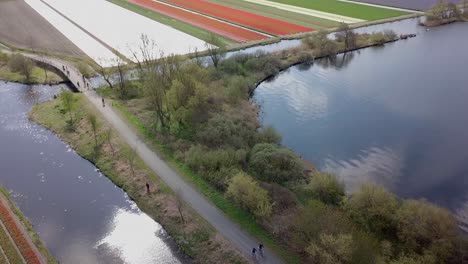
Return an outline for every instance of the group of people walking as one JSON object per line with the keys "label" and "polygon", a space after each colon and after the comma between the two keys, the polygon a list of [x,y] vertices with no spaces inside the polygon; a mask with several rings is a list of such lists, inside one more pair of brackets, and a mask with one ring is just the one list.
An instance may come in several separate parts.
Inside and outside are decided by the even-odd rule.
{"label": "group of people walking", "polygon": [[257,257],[257,251],[258,253],[263,259],[264,255],[264,246],[261,242],[256,249],[256,247],[252,248],[252,257],[256,259]]}

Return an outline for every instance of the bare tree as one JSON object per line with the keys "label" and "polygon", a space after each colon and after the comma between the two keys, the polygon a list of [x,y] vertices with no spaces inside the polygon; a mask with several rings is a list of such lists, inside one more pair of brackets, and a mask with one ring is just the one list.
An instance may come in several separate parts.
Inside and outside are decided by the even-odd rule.
{"label": "bare tree", "polygon": [[105,130],[105,134],[104,134],[106,142],[107,142],[111,149],[113,157],[115,155],[115,151],[112,143],[112,138],[113,132],[112,134],[112,129],[113,128],[109,127]]}
{"label": "bare tree", "polygon": [[131,170],[133,178],[135,175],[135,163],[137,155],[136,151],[134,148],[126,147],[123,151],[124,156]]}
{"label": "bare tree", "polygon": [[119,94],[121,98],[125,98],[127,94],[127,92],[125,88],[125,84],[126,80],[125,75],[126,66],[125,68],[126,63],[120,58],[117,58],[113,60],[113,64],[117,71],[117,78],[118,82]]}
{"label": "bare tree", "polygon": [[27,58],[21,54],[13,54],[9,60],[8,65],[11,70],[15,72],[19,72],[23,75],[25,76],[27,82],[30,82],[31,80],[32,71],[34,67],[34,63],[31,59]]}
{"label": "bare tree", "polygon": [[177,208],[179,213],[179,215],[183,224],[185,225],[186,222],[185,221],[183,210],[184,205],[182,193],[181,189],[177,189],[176,194],[175,192],[176,204]]}
{"label": "bare tree", "polygon": [[167,98],[166,94],[172,83],[173,78],[179,72],[180,66],[180,58],[175,55],[164,56],[166,55],[162,52],[157,52],[157,46],[154,41],[149,40],[146,35],[141,35],[141,43],[138,50],[132,50],[133,57],[137,64],[137,67],[143,86],[159,122],[162,128],[166,130],[169,126],[170,118],[170,111],[168,110],[166,102]]}
{"label": "bare tree", "polygon": [[95,114],[90,113],[87,117],[88,122],[90,123],[94,138],[95,142],[95,150],[97,150],[98,144],[97,136],[97,132],[99,125],[97,118]]}
{"label": "bare tree", "polygon": [[353,30],[351,29],[350,29],[349,25],[343,22],[339,25],[337,33],[335,35],[338,40],[344,42],[346,51],[348,49],[350,49],[355,48],[356,44],[356,36]]}
{"label": "bare tree", "polygon": [[214,34],[211,33],[210,35],[207,43],[205,43],[205,46],[207,50],[208,54],[212,61],[214,66],[217,68],[221,60],[225,57],[226,53],[226,48],[225,44],[219,37]]}
{"label": "bare tree", "polygon": [[104,66],[107,62],[103,58],[99,58],[98,61],[98,66],[97,70],[98,72],[103,78],[112,90],[114,88],[112,83],[111,81],[112,73],[112,69]]}

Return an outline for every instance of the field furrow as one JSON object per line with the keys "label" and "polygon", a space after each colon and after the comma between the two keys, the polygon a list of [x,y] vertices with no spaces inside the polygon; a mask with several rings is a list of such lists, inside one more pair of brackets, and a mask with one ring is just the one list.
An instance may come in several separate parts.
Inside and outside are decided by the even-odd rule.
{"label": "field furrow", "polygon": [[194,0],[190,1],[182,0],[163,0],[166,2],[191,10],[227,21],[244,26],[270,34],[277,35],[284,35],[312,31],[313,29],[306,27],[271,18],[236,9],[201,0]]}
{"label": "field furrow", "polygon": [[144,7],[153,11],[173,18],[184,22],[204,29],[214,33],[236,41],[243,42],[248,41],[265,39],[267,36],[263,34],[221,21],[204,16],[159,2],[150,0],[128,0],[132,3]]}

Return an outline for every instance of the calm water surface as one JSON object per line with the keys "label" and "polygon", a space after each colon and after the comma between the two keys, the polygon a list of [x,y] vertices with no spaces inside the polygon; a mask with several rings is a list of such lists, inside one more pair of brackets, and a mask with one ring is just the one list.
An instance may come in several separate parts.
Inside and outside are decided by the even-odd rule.
{"label": "calm water surface", "polygon": [[[339,56],[335,61],[323,60],[312,66],[300,65],[280,74],[273,80],[260,84],[253,97],[263,108],[262,118],[264,123],[275,127],[283,137],[283,143],[323,170],[334,172],[342,178],[350,191],[355,191],[363,181],[372,181],[383,185],[403,197],[424,198],[462,214],[466,213],[465,207],[468,200],[468,39],[468,24],[459,23],[427,31],[423,28],[417,29],[418,37],[387,45],[383,48],[372,48]],[[408,31],[413,32],[416,28],[412,27]]]}
{"label": "calm water surface", "polygon": [[80,157],[54,135],[40,126],[27,120],[27,114],[33,104],[50,98],[60,91],[61,86],[26,86],[0,81],[0,184],[7,188],[22,211],[30,219],[41,238],[61,263],[130,263],[138,264],[161,263],[182,263],[187,262],[178,252],[173,242],[159,224],[140,211],[121,189],[117,188],[90,163]]}

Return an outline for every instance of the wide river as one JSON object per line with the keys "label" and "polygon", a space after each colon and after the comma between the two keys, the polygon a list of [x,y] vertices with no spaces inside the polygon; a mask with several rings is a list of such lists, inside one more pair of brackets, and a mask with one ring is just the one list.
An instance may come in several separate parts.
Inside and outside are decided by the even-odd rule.
{"label": "wide river", "polygon": [[128,196],[105,177],[90,163],[79,156],[51,132],[28,120],[27,115],[33,104],[50,98],[60,92],[60,86],[27,86],[0,81],[0,184],[9,190],[14,200],[23,212],[30,220],[46,245],[61,263],[78,263],[82,264],[103,263],[124,263],[139,264],[162,263],[184,263],[188,261],[177,252],[177,248],[160,225],[138,209],[135,203],[129,200]]}
{"label": "wide river", "polygon": [[466,214],[468,193],[468,23],[458,23],[428,30],[416,26],[415,20],[409,20],[395,25],[408,25],[406,33],[418,33],[418,37],[375,48],[371,48],[338,56],[335,61],[321,60],[312,65],[299,65],[291,68],[269,81],[262,83],[255,92],[254,99],[262,108],[261,118],[265,125],[272,125],[283,136],[283,144],[314,164],[320,169],[335,173],[342,178],[350,192],[357,189],[362,182],[369,181],[384,185],[402,197],[424,198],[452,210],[460,215]]}

